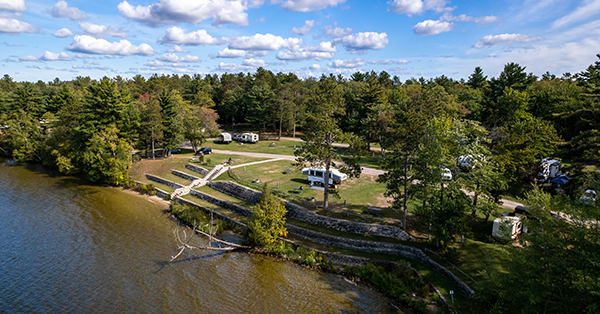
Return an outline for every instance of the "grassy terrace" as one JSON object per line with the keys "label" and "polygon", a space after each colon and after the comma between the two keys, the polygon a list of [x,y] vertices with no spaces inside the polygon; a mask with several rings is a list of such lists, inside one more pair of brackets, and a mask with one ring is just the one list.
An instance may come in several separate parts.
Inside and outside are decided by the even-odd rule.
{"label": "grassy terrace", "polygon": [[187,200],[191,201],[205,208],[213,210],[218,213],[229,218],[243,223],[247,223],[247,218],[238,214],[232,212],[228,210],[208,202],[199,199],[190,195],[184,195],[183,198]]}
{"label": "grassy terrace", "polygon": [[[319,190],[307,188],[308,184],[306,176],[301,174],[300,169],[295,169],[292,165],[292,161],[276,161],[246,167],[245,171],[241,168],[233,169],[237,175],[226,173],[222,175],[217,179],[225,181],[237,181],[239,177],[242,181],[249,182],[256,180],[260,180],[260,184],[267,183],[271,189],[276,189],[287,194],[296,196],[303,199],[310,197],[315,197],[317,205],[322,205],[323,197],[323,192]],[[387,208],[389,204],[388,199],[383,196],[385,189],[385,185],[381,183],[376,182],[377,176],[363,175],[359,178],[355,178],[349,179],[343,182],[338,189],[340,198],[336,199],[332,194],[330,197],[330,206],[336,209],[343,209],[351,213],[360,214],[367,214],[367,207],[372,206],[380,208]],[[294,189],[301,186],[306,188],[301,192]],[[287,169],[293,170],[286,174]],[[346,207],[342,206],[346,200]],[[386,212],[382,213],[387,217]]]}

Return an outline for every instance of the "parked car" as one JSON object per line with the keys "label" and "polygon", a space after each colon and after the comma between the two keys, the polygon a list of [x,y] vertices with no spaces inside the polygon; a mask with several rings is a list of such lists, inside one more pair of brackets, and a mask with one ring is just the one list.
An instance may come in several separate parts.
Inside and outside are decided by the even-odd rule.
{"label": "parked car", "polygon": [[209,147],[205,147],[203,148],[199,148],[195,154],[196,155],[207,155],[212,153],[212,149]]}
{"label": "parked car", "polygon": [[596,198],[596,194],[595,190],[589,189],[587,189],[583,195],[579,199],[579,201],[583,204],[592,206],[595,205]]}
{"label": "parked car", "polygon": [[177,154],[181,153],[181,149],[177,148],[178,149],[171,149],[171,153],[173,154]]}

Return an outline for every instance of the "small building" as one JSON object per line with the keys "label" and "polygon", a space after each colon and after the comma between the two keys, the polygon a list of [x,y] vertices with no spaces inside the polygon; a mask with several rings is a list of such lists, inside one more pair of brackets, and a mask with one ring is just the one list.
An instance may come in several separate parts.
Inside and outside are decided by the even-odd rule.
{"label": "small building", "polygon": [[[325,182],[325,168],[302,168],[302,174],[308,176],[307,180],[310,185],[319,185],[323,186]],[[345,174],[336,169],[331,168],[329,174],[329,178],[328,182],[330,187],[334,188],[349,177]]]}

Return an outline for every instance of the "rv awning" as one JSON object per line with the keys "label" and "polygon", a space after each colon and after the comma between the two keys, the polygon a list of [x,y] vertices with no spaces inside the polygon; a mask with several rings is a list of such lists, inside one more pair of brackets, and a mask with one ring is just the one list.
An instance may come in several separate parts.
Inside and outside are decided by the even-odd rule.
{"label": "rv awning", "polygon": [[550,181],[550,183],[560,184],[564,184],[568,182],[571,178],[565,175],[562,175]]}

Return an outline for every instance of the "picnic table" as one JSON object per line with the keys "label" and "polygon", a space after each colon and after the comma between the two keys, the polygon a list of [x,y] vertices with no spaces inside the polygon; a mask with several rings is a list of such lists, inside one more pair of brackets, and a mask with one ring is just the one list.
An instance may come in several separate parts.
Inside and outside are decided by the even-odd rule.
{"label": "picnic table", "polygon": [[375,215],[376,214],[381,213],[382,211],[382,209],[374,207],[369,207],[367,208],[369,213],[371,213],[371,211],[373,211]]}

